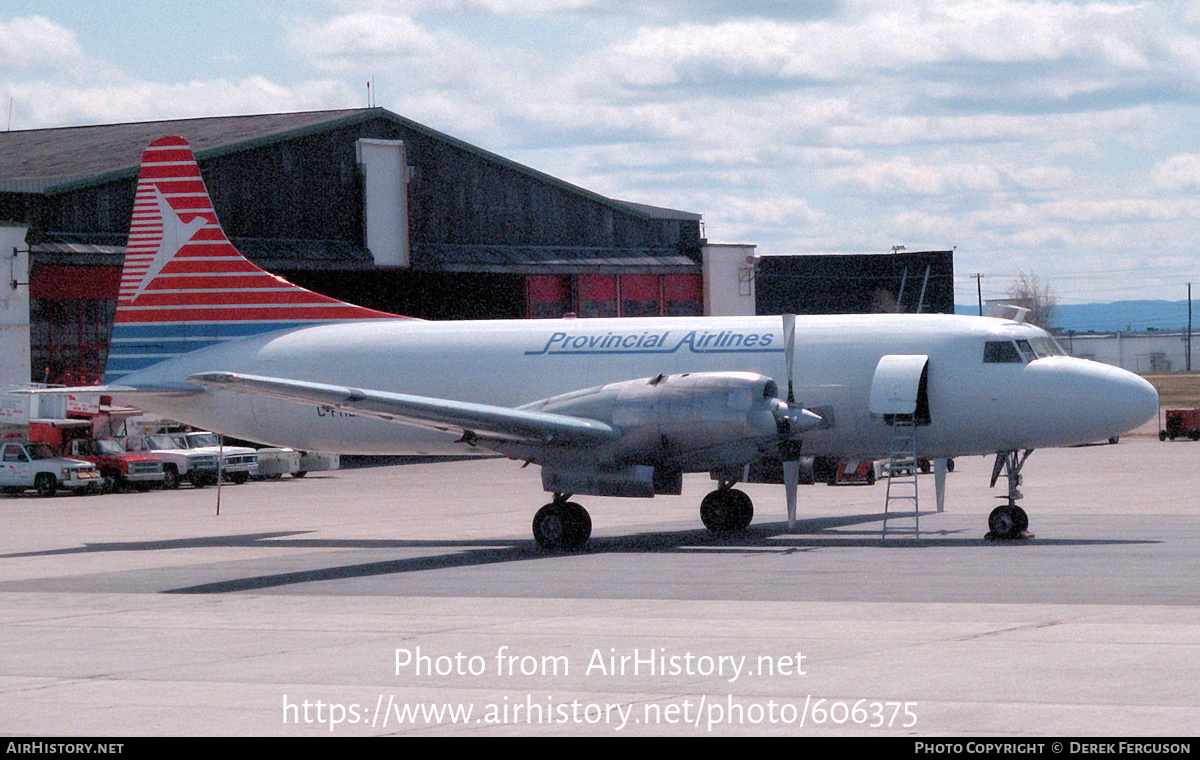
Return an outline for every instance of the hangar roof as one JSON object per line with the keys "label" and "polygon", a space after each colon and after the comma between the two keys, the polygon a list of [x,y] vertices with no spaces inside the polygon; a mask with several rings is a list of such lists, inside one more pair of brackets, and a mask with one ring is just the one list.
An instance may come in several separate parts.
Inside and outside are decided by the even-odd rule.
{"label": "hangar roof", "polygon": [[136,176],[144,147],[167,133],[187,138],[199,160],[376,118],[388,119],[482,157],[604,203],[647,218],[700,220],[701,214],[654,207],[607,198],[422,125],[381,108],[353,109],[201,118],[0,132],[0,192],[48,193],[106,182],[125,176]]}
{"label": "hangar roof", "polygon": [[56,185],[123,171],[137,171],[143,148],[166,133],[176,134],[187,138],[197,155],[235,145],[279,137],[355,117],[369,110],[361,109],[350,111],[321,111],[301,113],[206,118],[55,128],[0,133],[0,179],[40,182],[44,191]]}

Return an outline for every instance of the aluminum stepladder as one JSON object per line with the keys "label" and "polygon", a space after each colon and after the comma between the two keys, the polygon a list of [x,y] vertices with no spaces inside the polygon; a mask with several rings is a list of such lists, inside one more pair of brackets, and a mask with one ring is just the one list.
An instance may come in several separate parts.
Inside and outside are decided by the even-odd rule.
{"label": "aluminum stepladder", "polygon": [[[920,535],[919,517],[918,460],[916,454],[916,426],[913,415],[898,415],[893,417],[888,469],[888,480],[885,498],[885,508],[881,531],[881,540],[887,539],[889,519],[909,517],[913,520],[912,527],[904,530],[919,539]],[[911,511],[893,511],[893,503],[911,503]]]}

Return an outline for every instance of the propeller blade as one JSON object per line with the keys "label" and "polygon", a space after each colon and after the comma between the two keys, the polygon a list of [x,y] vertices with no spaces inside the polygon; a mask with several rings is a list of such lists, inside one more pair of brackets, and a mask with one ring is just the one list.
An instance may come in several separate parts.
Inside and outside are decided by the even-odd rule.
{"label": "propeller blade", "polygon": [[800,461],[798,457],[792,459],[783,460],[783,468],[788,517],[788,526],[790,531],[795,528],[797,505],[797,494],[799,478]]}
{"label": "propeller blade", "polygon": [[787,387],[787,401],[790,405],[795,402],[793,379],[793,373],[795,338],[795,315],[790,313],[782,315],[785,344],[785,352]]}

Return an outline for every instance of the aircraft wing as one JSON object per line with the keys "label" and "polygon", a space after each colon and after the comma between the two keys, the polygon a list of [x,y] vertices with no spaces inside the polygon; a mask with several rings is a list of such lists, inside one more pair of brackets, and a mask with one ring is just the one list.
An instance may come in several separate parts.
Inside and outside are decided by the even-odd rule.
{"label": "aircraft wing", "polygon": [[460,435],[468,442],[484,439],[545,445],[588,447],[616,441],[620,432],[604,422],[565,415],[318,383],[226,372],[208,372],[189,376],[188,383],[328,408],[406,425]]}

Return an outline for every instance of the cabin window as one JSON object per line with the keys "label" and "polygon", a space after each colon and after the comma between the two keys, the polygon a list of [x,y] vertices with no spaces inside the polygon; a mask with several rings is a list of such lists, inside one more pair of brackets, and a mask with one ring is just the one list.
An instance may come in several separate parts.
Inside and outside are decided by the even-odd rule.
{"label": "cabin window", "polygon": [[1023,359],[1015,344],[1011,341],[989,341],[985,343],[983,362],[986,363],[1022,363]]}

